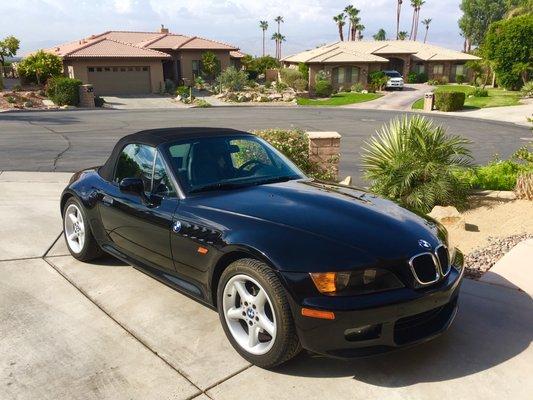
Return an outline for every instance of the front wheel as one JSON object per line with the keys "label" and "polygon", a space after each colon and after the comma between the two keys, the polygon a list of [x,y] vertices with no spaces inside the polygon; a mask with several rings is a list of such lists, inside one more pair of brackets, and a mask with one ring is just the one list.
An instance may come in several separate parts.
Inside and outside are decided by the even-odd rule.
{"label": "front wheel", "polygon": [[266,265],[258,260],[250,259],[242,259],[232,263],[223,273],[218,284],[218,308],[220,319],[226,334],[232,345],[243,358],[256,365],[265,368],[272,368],[285,362],[297,355],[300,350],[300,344],[296,333],[293,319],[287,299],[285,290],[274,272]]}
{"label": "front wheel", "polygon": [[69,251],[73,257],[81,261],[89,261],[102,255],[103,253],[92,233],[82,204],[76,198],[72,197],[66,202],[63,213],[63,225],[64,235]]}

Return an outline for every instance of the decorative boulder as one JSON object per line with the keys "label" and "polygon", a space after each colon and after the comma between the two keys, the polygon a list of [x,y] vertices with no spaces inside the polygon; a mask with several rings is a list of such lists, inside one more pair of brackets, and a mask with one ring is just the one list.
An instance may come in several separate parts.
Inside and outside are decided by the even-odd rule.
{"label": "decorative boulder", "polygon": [[456,208],[452,206],[442,207],[444,206],[435,206],[432,210],[428,215],[439,222],[447,227],[452,227],[456,228],[465,229],[465,221],[464,217],[460,214]]}

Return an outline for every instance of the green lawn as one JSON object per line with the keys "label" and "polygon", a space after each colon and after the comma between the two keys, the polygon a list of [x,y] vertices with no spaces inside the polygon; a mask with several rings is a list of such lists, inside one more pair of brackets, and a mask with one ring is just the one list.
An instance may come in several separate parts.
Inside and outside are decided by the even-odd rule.
{"label": "green lawn", "polygon": [[[444,85],[436,87],[435,92],[440,92],[461,91],[465,93],[467,97],[465,103],[465,108],[475,109],[482,108],[508,106],[519,105],[520,94],[519,92],[511,91],[506,91],[502,89],[497,89],[487,88],[489,95],[488,97],[468,97],[474,89],[474,87],[469,85]],[[423,99],[419,99],[412,105],[412,109],[423,109]]]}
{"label": "green lawn", "polygon": [[317,99],[297,98],[297,105],[312,106],[337,106],[358,103],[374,100],[382,96],[374,93],[369,93],[345,92],[341,92],[331,96],[331,98],[321,99]]}

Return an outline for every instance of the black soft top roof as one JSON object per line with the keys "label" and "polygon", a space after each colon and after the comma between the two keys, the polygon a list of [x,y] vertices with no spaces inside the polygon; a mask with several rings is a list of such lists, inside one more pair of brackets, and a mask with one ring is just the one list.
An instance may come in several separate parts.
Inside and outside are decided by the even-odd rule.
{"label": "black soft top roof", "polygon": [[225,128],[188,127],[180,127],[178,128],[167,128],[147,130],[140,131],[126,136],[120,139],[116,144],[110,156],[104,165],[99,168],[99,174],[105,179],[109,181],[113,179],[114,168],[122,150],[127,144],[144,144],[155,147],[165,143],[168,143],[184,139],[190,139],[210,137],[238,135],[252,135],[248,132]]}

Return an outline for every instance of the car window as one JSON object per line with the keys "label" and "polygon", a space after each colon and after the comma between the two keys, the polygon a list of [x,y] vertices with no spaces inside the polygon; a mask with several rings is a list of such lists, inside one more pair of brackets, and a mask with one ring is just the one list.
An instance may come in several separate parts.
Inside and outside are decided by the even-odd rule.
{"label": "car window", "polygon": [[182,142],[166,145],[166,155],[170,162],[170,166],[178,179],[183,189],[187,192],[196,192],[211,189],[215,190],[221,187],[233,187],[247,185],[261,184],[265,182],[297,179],[305,177],[297,167],[271,146],[261,139],[251,136],[238,136],[197,138]]}
{"label": "car window", "polygon": [[176,192],[172,183],[169,176],[161,155],[157,152],[154,168],[152,189],[152,193],[162,196],[169,197],[176,197]]}
{"label": "car window", "polygon": [[155,154],[155,148],[146,145],[136,144],[128,144],[122,151],[119,157],[115,171],[114,181],[118,183],[125,178],[141,178],[144,183],[145,192],[149,193],[152,189],[152,176]]}

